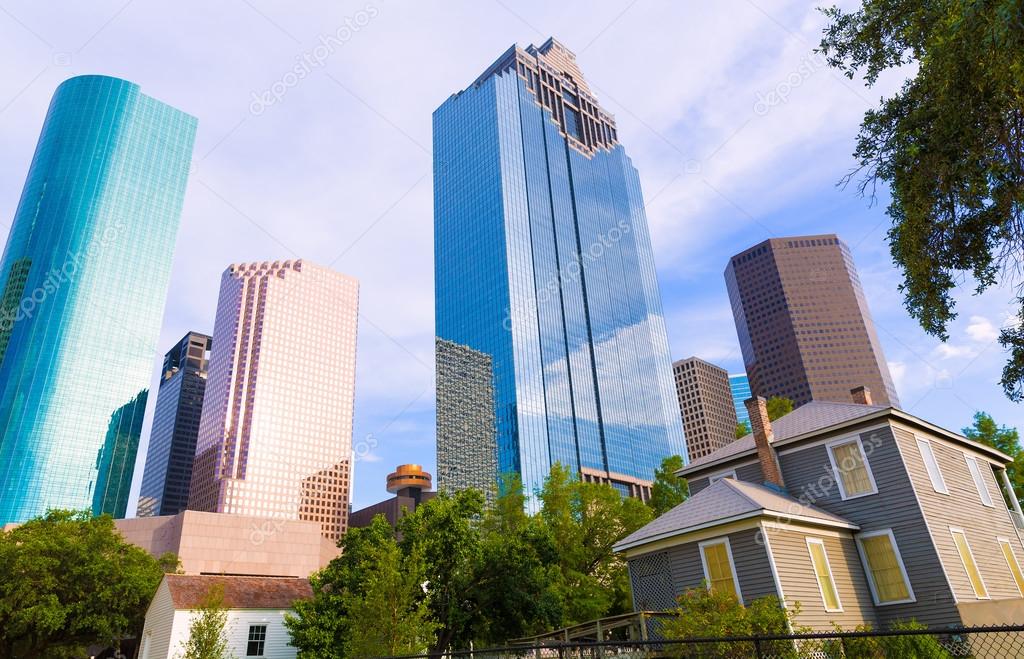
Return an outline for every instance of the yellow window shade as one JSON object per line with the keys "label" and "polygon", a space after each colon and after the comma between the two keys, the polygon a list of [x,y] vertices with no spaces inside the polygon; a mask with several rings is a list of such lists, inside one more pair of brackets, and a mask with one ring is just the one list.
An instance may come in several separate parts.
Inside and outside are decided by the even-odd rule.
{"label": "yellow window shade", "polygon": [[953,531],[952,534],[957,549],[966,571],[976,597],[981,598],[987,598],[988,594],[964,532],[960,531]]}
{"label": "yellow window shade", "polygon": [[832,446],[833,455],[839,475],[842,480],[843,490],[847,497],[873,492],[873,488],[859,445],[856,441]]}
{"label": "yellow window shade", "polygon": [[893,545],[888,535],[878,535],[864,538],[861,542],[869,568],[871,572],[879,602],[884,603],[905,600],[910,598],[908,587],[902,573]]}
{"label": "yellow window shade", "polygon": [[841,608],[840,601],[829,565],[825,548],[823,543],[813,541],[808,543],[809,550],[814,570],[822,595],[824,604],[827,611],[836,611]]}
{"label": "yellow window shade", "polygon": [[1024,575],[1021,570],[1020,566],[1009,542],[1005,540],[1000,540],[1000,545],[1005,559],[1015,582],[1022,595],[1024,595]]}
{"label": "yellow window shade", "polygon": [[717,543],[703,546],[702,550],[704,554],[705,563],[707,567],[709,584],[712,591],[729,593],[738,599],[739,595],[736,591],[733,571],[729,559],[727,547],[724,543]]}

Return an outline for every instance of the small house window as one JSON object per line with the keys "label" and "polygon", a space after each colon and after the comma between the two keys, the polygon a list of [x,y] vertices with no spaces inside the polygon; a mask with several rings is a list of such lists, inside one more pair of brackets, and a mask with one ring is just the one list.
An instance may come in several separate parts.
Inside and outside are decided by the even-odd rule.
{"label": "small house window", "polygon": [[878,493],[860,438],[850,439],[838,440],[827,445],[830,460],[839,488],[842,500]]}
{"label": "small house window", "polygon": [[719,538],[700,543],[699,546],[705,578],[709,589],[714,592],[723,592],[732,595],[742,604],[742,597],[728,538]]}
{"label": "small house window", "polygon": [[250,625],[247,644],[246,657],[264,657],[267,625]]}
{"label": "small house window", "polygon": [[1021,595],[1024,596],[1024,574],[1016,557],[1009,539],[1001,537],[998,541],[1000,545],[1002,553],[1007,563],[1014,581]]}
{"label": "small house window", "polygon": [[812,564],[822,597],[826,612],[841,612],[842,608],[825,547],[824,541],[818,538],[807,538],[807,544]]}
{"label": "small house window", "polygon": [[988,599],[988,593],[964,531],[963,529],[955,528],[951,527],[950,530],[956,547],[966,572],[975,595],[978,599]]}
{"label": "small house window", "polygon": [[995,506],[993,502],[982,474],[977,460],[973,457],[965,455],[966,462],[980,496],[982,503],[986,506],[991,507]]}
{"label": "small house window", "polygon": [[898,549],[891,528],[880,531],[861,534],[857,539],[873,595],[877,604],[881,605],[915,601],[903,561]]}
{"label": "small house window", "polygon": [[949,493],[930,442],[926,440],[918,439],[917,444],[926,468],[929,477],[934,490],[939,493],[945,494]]}

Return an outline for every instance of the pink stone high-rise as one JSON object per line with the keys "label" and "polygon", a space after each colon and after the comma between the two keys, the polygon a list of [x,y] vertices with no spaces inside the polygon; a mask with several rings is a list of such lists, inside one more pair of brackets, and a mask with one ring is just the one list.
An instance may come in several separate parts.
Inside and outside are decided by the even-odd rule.
{"label": "pink stone high-rise", "polygon": [[358,297],[358,280],[303,260],[280,261],[232,265],[223,273],[213,336],[213,346],[191,484],[189,508],[194,510],[318,521],[325,537],[337,539],[346,532],[349,502]]}

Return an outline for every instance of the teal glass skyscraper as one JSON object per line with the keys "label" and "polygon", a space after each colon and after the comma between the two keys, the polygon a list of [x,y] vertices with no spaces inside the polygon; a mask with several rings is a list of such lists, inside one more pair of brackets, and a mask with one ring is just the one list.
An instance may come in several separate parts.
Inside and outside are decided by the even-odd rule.
{"label": "teal glass skyscraper", "polygon": [[84,509],[124,516],[162,316],[196,128],[195,118],[142,94],[137,84],[105,76],[81,76],[64,81],[53,97],[28,174],[0,266],[0,523],[20,522],[54,508]]}
{"label": "teal glass skyscraper", "polygon": [[638,174],[619,142],[614,118],[594,98],[571,52],[552,38],[539,47],[511,47],[467,89],[450,97],[433,115],[434,160],[436,333],[439,338],[467,346],[493,358],[499,473],[519,472],[528,493],[541,484],[553,463],[562,463],[588,481],[610,482],[624,494],[647,497],[655,469],[664,457],[686,451],[671,370],[668,344]]}

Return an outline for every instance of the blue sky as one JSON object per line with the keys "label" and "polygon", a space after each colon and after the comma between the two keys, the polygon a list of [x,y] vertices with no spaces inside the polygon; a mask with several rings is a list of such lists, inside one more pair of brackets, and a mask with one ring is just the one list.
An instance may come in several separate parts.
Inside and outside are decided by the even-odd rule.
{"label": "blue sky", "polygon": [[0,9],[0,232],[12,218],[50,97],[58,83],[73,75],[98,72],[139,82],[144,92],[199,117],[199,128],[160,344],[161,354],[188,330],[212,331],[219,275],[232,262],[304,256],[362,280],[354,443],[369,453],[356,464],[354,502],[358,508],[384,497],[384,476],[399,462],[418,462],[434,467],[431,112],[451,94],[466,86],[511,44],[539,43],[552,34],[573,50],[596,96],[616,116],[621,140],[641,172],[673,356],[701,356],[735,371],[743,368],[721,271],[732,254],[766,237],[835,231],[851,245],[905,410],[954,430],[968,424],[976,409],[990,411],[1001,424],[1024,426],[1023,408],[1004,399],[997,383],[1004,356],[994,337],[1012,310],[1008,288],[972,298],[966,285],[947,345],[925,335],[904,311],[885,239],[884,197],[876,206],[834,184],[851,168],[854,139],[863,111],[899,85],[903,72],[885,77],[871,91],[830,71],[812,52],[824,23],[813,3],[736,0],[708,3],[637,0],[547,3],[504,0],[317,2],[262,0],[183,1],[123,0],[84,3],[8,1]]}

